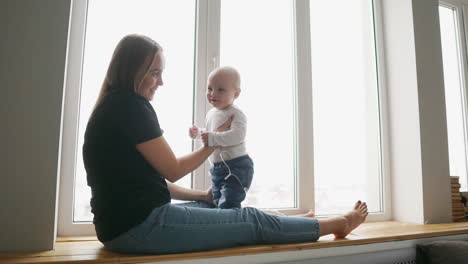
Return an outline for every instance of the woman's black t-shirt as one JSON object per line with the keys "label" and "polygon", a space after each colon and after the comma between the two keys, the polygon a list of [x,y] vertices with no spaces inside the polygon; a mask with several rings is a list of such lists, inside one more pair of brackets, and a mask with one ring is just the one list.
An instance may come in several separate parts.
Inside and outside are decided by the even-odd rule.
{"label": "woman's black t-shirt", "polygon": [[170,202],[170,195],[165,180],[144,158],[136,149],[136,145],[161,136],[162,134],[155,111],[147,99],[131,91],[118,91],[107,95],[95,111],[89,121],[86,129],[83,150],[84,163],[87,174],[87,181],[92,191],[91,206],[97,235],[100,241],[104,242],[109,241],[142,222],[154,208]]}

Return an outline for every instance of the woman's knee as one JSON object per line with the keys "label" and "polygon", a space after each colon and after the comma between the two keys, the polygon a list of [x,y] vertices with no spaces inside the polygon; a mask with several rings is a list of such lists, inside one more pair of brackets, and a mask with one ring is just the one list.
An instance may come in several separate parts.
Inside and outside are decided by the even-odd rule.
{"label": "woman's knee", "polygon": [[241,216],[244,221],[252,222],[253,223],[262,225],[265,222],[271,222],[273,215],[269,215],[258,209],[253,207],[244,207],[240,209],[238,209]]}

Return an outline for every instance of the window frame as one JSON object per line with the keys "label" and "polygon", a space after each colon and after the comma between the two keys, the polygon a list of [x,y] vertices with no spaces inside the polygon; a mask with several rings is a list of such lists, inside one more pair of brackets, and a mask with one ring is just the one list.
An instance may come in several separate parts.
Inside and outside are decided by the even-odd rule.
{"label": "window frame", "polygon": [[[296,76],[295,81],[296,104],[295,105],[295,123],[296,160],[296,196],[297,206],[300,211],[304,212],[310,209],[315,210],[315,197],[314,192],[315,188],[314,177],[314,152],[313,137],[314,133],[313,126],[313,118],[312,111],[313,107],[312,92],[312,77],[310,23],[310,6],[308,0],[298,0],[294,2],[294,43],[295,47],[294,54],[295,67],[294,71]],[[286,212],[292,214],[297,212]]]}
{"label": "window frame", "polygon": [[[459,54],[460,64],[461,69],[460,73],[462,89],[462,110],[464,122],[465,156],[468,157],[468,82],[467,78],[468,74],[467,47],[468,37],[466,30],[468,27],[468,3],[460,0],[439,0],[439,6],[443,6],[449,8],[453,8],[455,11],[457,36],[459,42],[457,46]],[[468,183],[468,173],[465,175],[460,175],[460,177],[465,177]],[[468,161],[466,165],[468,172]]]}
{"label": "window frame", "polygon": [[[87,235],[96,235],[92,222],[73,223],[74,184],[76,160],[81,157],[76,157],[80,94],[88,0],[73,0],[70,21],[69,43],[67,59],[64,117],[61,158],[58,222],[58,236]],[[292,214],[305,213],[310,209],[314,210],[314,188],[313,137],[312,103],[311,48],[310,41],[309,0],[294,0],[294,45],[296,106],[294,110],[296,114],[295,124],[296,160],[295,164],[296,178],[296,209],[278,210],[285,214]],[[198,126],[203,127],[205,116],[210,107],[205,98],[205,86],[208,73],[219,65],[220,43],[220,20],[221,0],[197,0],[196,7],[195,52],[194,109],[193,122]],[[381,0],[373,0],[375,45],[380,116],[380,128],[381,172],[382,212],[369,214],[367,221],[383,221],[391,219],[389,157],[389,145],[387,99],[385,88],[383,34]],[[193,172],[192,179],[192,187],[196,189],[206,189],[210,187],[211,181],[208,175],[209,165],[205,163]]]}
{"label": "window frame", "polygon": [[[314,184],[313,155],[313,138],[309,135],[313,135],[313,117],[303,113],[312,113],[312,93],[313,89],[312,80],[314,78],[311,73],[311,57],[309,0],[295,0],[296,44],[296,51],[303,52],[303,54],[296,53],[296,78],[299,102],[299,107],[297,110],[300,114],[298,120],[305,125],[299,128],[298,144],[301,152],[300,153],[299,163],[306,164],[299,167],[301,176],[299,178],[313,188]],[[391,206],[390,152],[389,113],[388,97],[386,90],[385,65],[384,40],[382,0],[372,0],[373,12],[375,50],[377,80],[379,117],[380,133],[379,137],[380,141],[380,172],[381,212],[374,213],[370,213],[366,220],[371,222],[392,220]],[[306,185],[299,184],[300,187],[299,192],[299,206],[302,210],[315,207],[313,198],[309,201],[304,195],[310,192],[310,188],[306,188]],[[317,218],[326,218],[330,216],[318,216]],[[301,207],[301,205],[310,205],[310,207]]]}
{"label": "window frame", "polygon": [[[205,89],[207,81],[208,74],[219,65],[219,37],[218,39],[220,28],[219,22],[220,1],[197,0],[196,42],[195,75],[195,82],[194,116],[194,124],[198,127],[205,127],[205,116],[211,107],[207,101]],[[201,190],[207,190],[211,185],[211,179],[209,176],[209,164],[206,162],[194,171],[192,177],[192,187]],[[203,143],[199,141],[195,141],[194,145],[194,149],[198,149]]]}
{"label": "window frame", "polygon": [[387,221],[392,219],[392,202],[391,195],[392,191],[391,178],[391,157],[390,153],[391,149],[390,132],[390,126],[389,99],[387,87],[385,46],[384,37],[383,12],[382,7],[382,0],[373,0],[374,29],[376,65],[377,69],[376,71],[377,75],[378,95],[380,126],[380,164],[381,182],[380,186],[382,195],[381,205],[382,211],[381,213],[370,213],[366,221],[372,222],[381,221]]}
{"label": "window frame", "polygon": [[79,115],[81,83],[86,25],[88,0],[73,0],[70,17],[70,27],[68,39],[68,44],[66,68],[65,87],[63,113],[63,123],[61,158],[59,186],[58,217],[57,231],[59,236],[86,235],[95,235],[94,225],[89,222],[77,223],[73,222],[75,173],[77,157],[76,156]]}

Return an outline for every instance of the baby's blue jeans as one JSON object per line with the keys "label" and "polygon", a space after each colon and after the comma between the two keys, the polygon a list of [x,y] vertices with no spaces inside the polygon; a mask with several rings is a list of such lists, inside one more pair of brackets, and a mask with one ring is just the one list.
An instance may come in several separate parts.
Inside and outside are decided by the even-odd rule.
{"label": "baby's blue jeans", "polygon": [[[218,162],[213,165],[210,170],[212,185],[213,201],[217,207],[224,209],[239,208],[241,207],[241,202],[245,199],[247,190],[251,186],[254,170],[252,159],[247,154],[224,162]],[[232,175],[225,179],[229,174],[230,171]]]}
{"label": "baby's blue jeans", "polygon": [[189,252],[256,244],[271,244],[316,241],[319,237],[319,222],[313,218],[270,215],[254,208],[247,207],[239,209],[223,209],[201,208],[210,206],[200,203],[176,204],[168,203],[153,210],[146,220],[140,224],[110,241],[104,243],[105,247],[112,251],[123,253],[138,253],[161,254]]}

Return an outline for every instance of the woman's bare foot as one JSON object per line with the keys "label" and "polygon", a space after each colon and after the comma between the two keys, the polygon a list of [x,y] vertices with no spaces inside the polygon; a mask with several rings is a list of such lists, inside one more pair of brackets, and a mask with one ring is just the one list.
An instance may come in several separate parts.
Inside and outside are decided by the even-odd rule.
{"label": "woman's bare foot", "polygon": [[350,212],[346,213],[342,218],[344,219],[343,224],[339,226],[333,234],[334,234],[336,238],[343,238],[347,236],[350,232],[356,228],[365,221],[366,218],[368,214],[368,211],[367,206],[365,202],[358,201]]}
{"label": "woman's bare foot", "polygon": [[290,215],[290,216],[295,217],[307,217],[311,218],[315,217],[315,215],[312,209],[310,209],[307,213],[294,215]]}
{"label": "woman's bare foot", "polygon": [[300,216],[306,217],[310,217],[311,218],[315,217],[315,214],[311,208],[308,212]]}
{"label": "woman's bare foot", "polygon": [[326,236],[324,235],[334,234],[336,238],[343,238],[347,236],[350,232],[356,228],[365,221],[368,214],[367,207],[366,203],[362,203],[360,200],[354,206],[352,210],[344,215],[325,219],[318,219],[319,224],[320,236]]}

